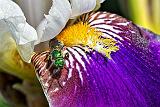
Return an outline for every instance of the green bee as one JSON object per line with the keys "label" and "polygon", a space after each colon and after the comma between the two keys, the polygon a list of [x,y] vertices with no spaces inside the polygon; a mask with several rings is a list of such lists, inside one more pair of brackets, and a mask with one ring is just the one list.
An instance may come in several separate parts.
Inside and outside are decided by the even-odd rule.
{"label": "green bee", "polygon": [[61,50],[54,49],[51,53],[51,58],[53,62],[54,59],[54,67],[59,68],[63,68],[64,64],[64,60]]}
{"label": "green bee", "polygon": [[53,73],[53,77],[54,76],[60,73],[60,70],[63,69],[63,68],[65,64],[65,62],[62,52],[63,47],[64,47],[62,43],[61,43],[56,39],[52,39],[49,44],[50,48],[51,48],[51,52],[50,53],[49,58],[52,62],[52,67],[53,65],[54,69],[52,73]]}

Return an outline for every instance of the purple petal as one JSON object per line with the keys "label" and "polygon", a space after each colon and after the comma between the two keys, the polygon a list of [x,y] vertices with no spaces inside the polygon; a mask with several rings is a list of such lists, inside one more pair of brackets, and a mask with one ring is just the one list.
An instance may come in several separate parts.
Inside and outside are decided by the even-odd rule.
{"label": "purple petal", "polygon": [[66,65],[61,71],[60,77],[53,77],[53,68],[47,68],[50,63],[46,58],[49,54],[49,52],[45,52],[40,54],[35,55],[32,59],[32,61],[36,69],[36,73],[41,83],[49,103],[51,107],[90,107],[104,107],[109,106],[120,107],[130,107],[134,106],[138,107],[149,106],[153,106],[158,107],[160,103],[160,46],[159,37],[152,33],[133,24],[129,21],[119,16],[113,14],[102,12],[104,13],[98,12],[89,17],[89,24],[104,33],[101,36],[105,38],[108,37],[115,39],[119,48],[118,52],[111,53],[111,59],[109,59],[102,54],[96,51],[86,52],[82,46],[66,47],[64,48],[63,53],[69,53],[69,59],[65,58]]}

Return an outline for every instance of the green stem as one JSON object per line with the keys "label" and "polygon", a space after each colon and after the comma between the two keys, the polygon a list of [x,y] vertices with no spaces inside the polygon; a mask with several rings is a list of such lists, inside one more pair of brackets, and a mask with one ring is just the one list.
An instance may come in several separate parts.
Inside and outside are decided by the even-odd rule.
{"label": "green stem", "polygon": [[156,32],[160,34],[160,29],[159,31],[160,27],[160,11],[159,13],[160,7],[160,0],[151,0],[153,1],[152,6],[153,4],[152,8],[153,6],[153,15],[155,27]]}
{"label": "green stem", "polygon": [[132,16],[130,17],[133,17],[133,21],[135,21],[135,22],[144,26],[148,26],[149,28],[150,22],[150,17],[148,12],[147,1],[148,0],[129,0],[130,10],[131,8],[131,14]]}
{"label": "green stem", "polygon": [[[160,12],[159,14],[160,6],[160,2],[159,0],[155,0],[151,1],[152,6],[151,7],[153,8],[150,8],[148,4],[149,2],[149,0],[129,0],[129,9],[131,10],[130,12],[130,16],[133,20],[134,23],[135,21],[135,23],[147,28],[154,32],[159,33],[160,33],[159,26],[160,28]],[[150,12],[154,13],[153,14],[153,16],[152,18],[151,16],[152,14]]]}

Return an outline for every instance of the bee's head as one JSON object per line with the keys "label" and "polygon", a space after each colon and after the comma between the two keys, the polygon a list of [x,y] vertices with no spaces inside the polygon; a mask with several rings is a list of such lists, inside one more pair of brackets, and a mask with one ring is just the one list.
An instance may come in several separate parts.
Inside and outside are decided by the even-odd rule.
{"label": "bee's head", "polygon": [[62,49],[63,48],[63,44],[55,38],[53,40],[52,38],[49,42],[49,47],[52,49]]}

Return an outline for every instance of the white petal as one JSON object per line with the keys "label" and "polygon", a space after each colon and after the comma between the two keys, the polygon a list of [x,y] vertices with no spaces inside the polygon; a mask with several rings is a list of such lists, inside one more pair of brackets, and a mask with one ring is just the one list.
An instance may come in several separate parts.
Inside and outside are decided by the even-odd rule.
{"label": "white petal", "polygon": [[106,0],[99,0],[100,2],[101,3],[102,3]]}
{"label": "white petal", "polygon": [[[19,50],[20,54],[25,61],[29,61],[30,57],[28,57],[32,54],[33,50],[33,43],[36,39],[37,41],[37,34],[35,29],[27,23],[24,15],[19,6],[15,3],[10,0],[0,0],[0,31],[2,31],[4,32],[0,32],[0,37],[4,35],[2,34],[8,32],[10,32],[11,33],[13,38],[16,42],[18,46],[20,46]],[[5,26],[2,26],[3,25]]]}
{"label": "white petal", "polygon": [[30,23],[32,26],[37,27],[41,21],[44,17],[45,12],[46,13],[46,15],[49,10],[51,2],[51,0],[18,0],[17,2],[18,4],[22,9],[27,19],[28,23]]}
{"label": "white petal", "polygon": [[71,15],[71,8],[70,4],[68,0],[53,0],[52,6],[49,12],[49,15],[44,16],[46,17],[41,23],[38,27],[37,29],[38,37],[38,41],[35,43],[38,44],[40,42],[47,41],[53,38],[60,33],[65,26]]}
{"label": "white petal", "polygon": [[81,14],[89,12],[93,10],[96,6],[96,0],[70,0],[71,5],[72,9],[72,17],[75,17],[81,15]]}

